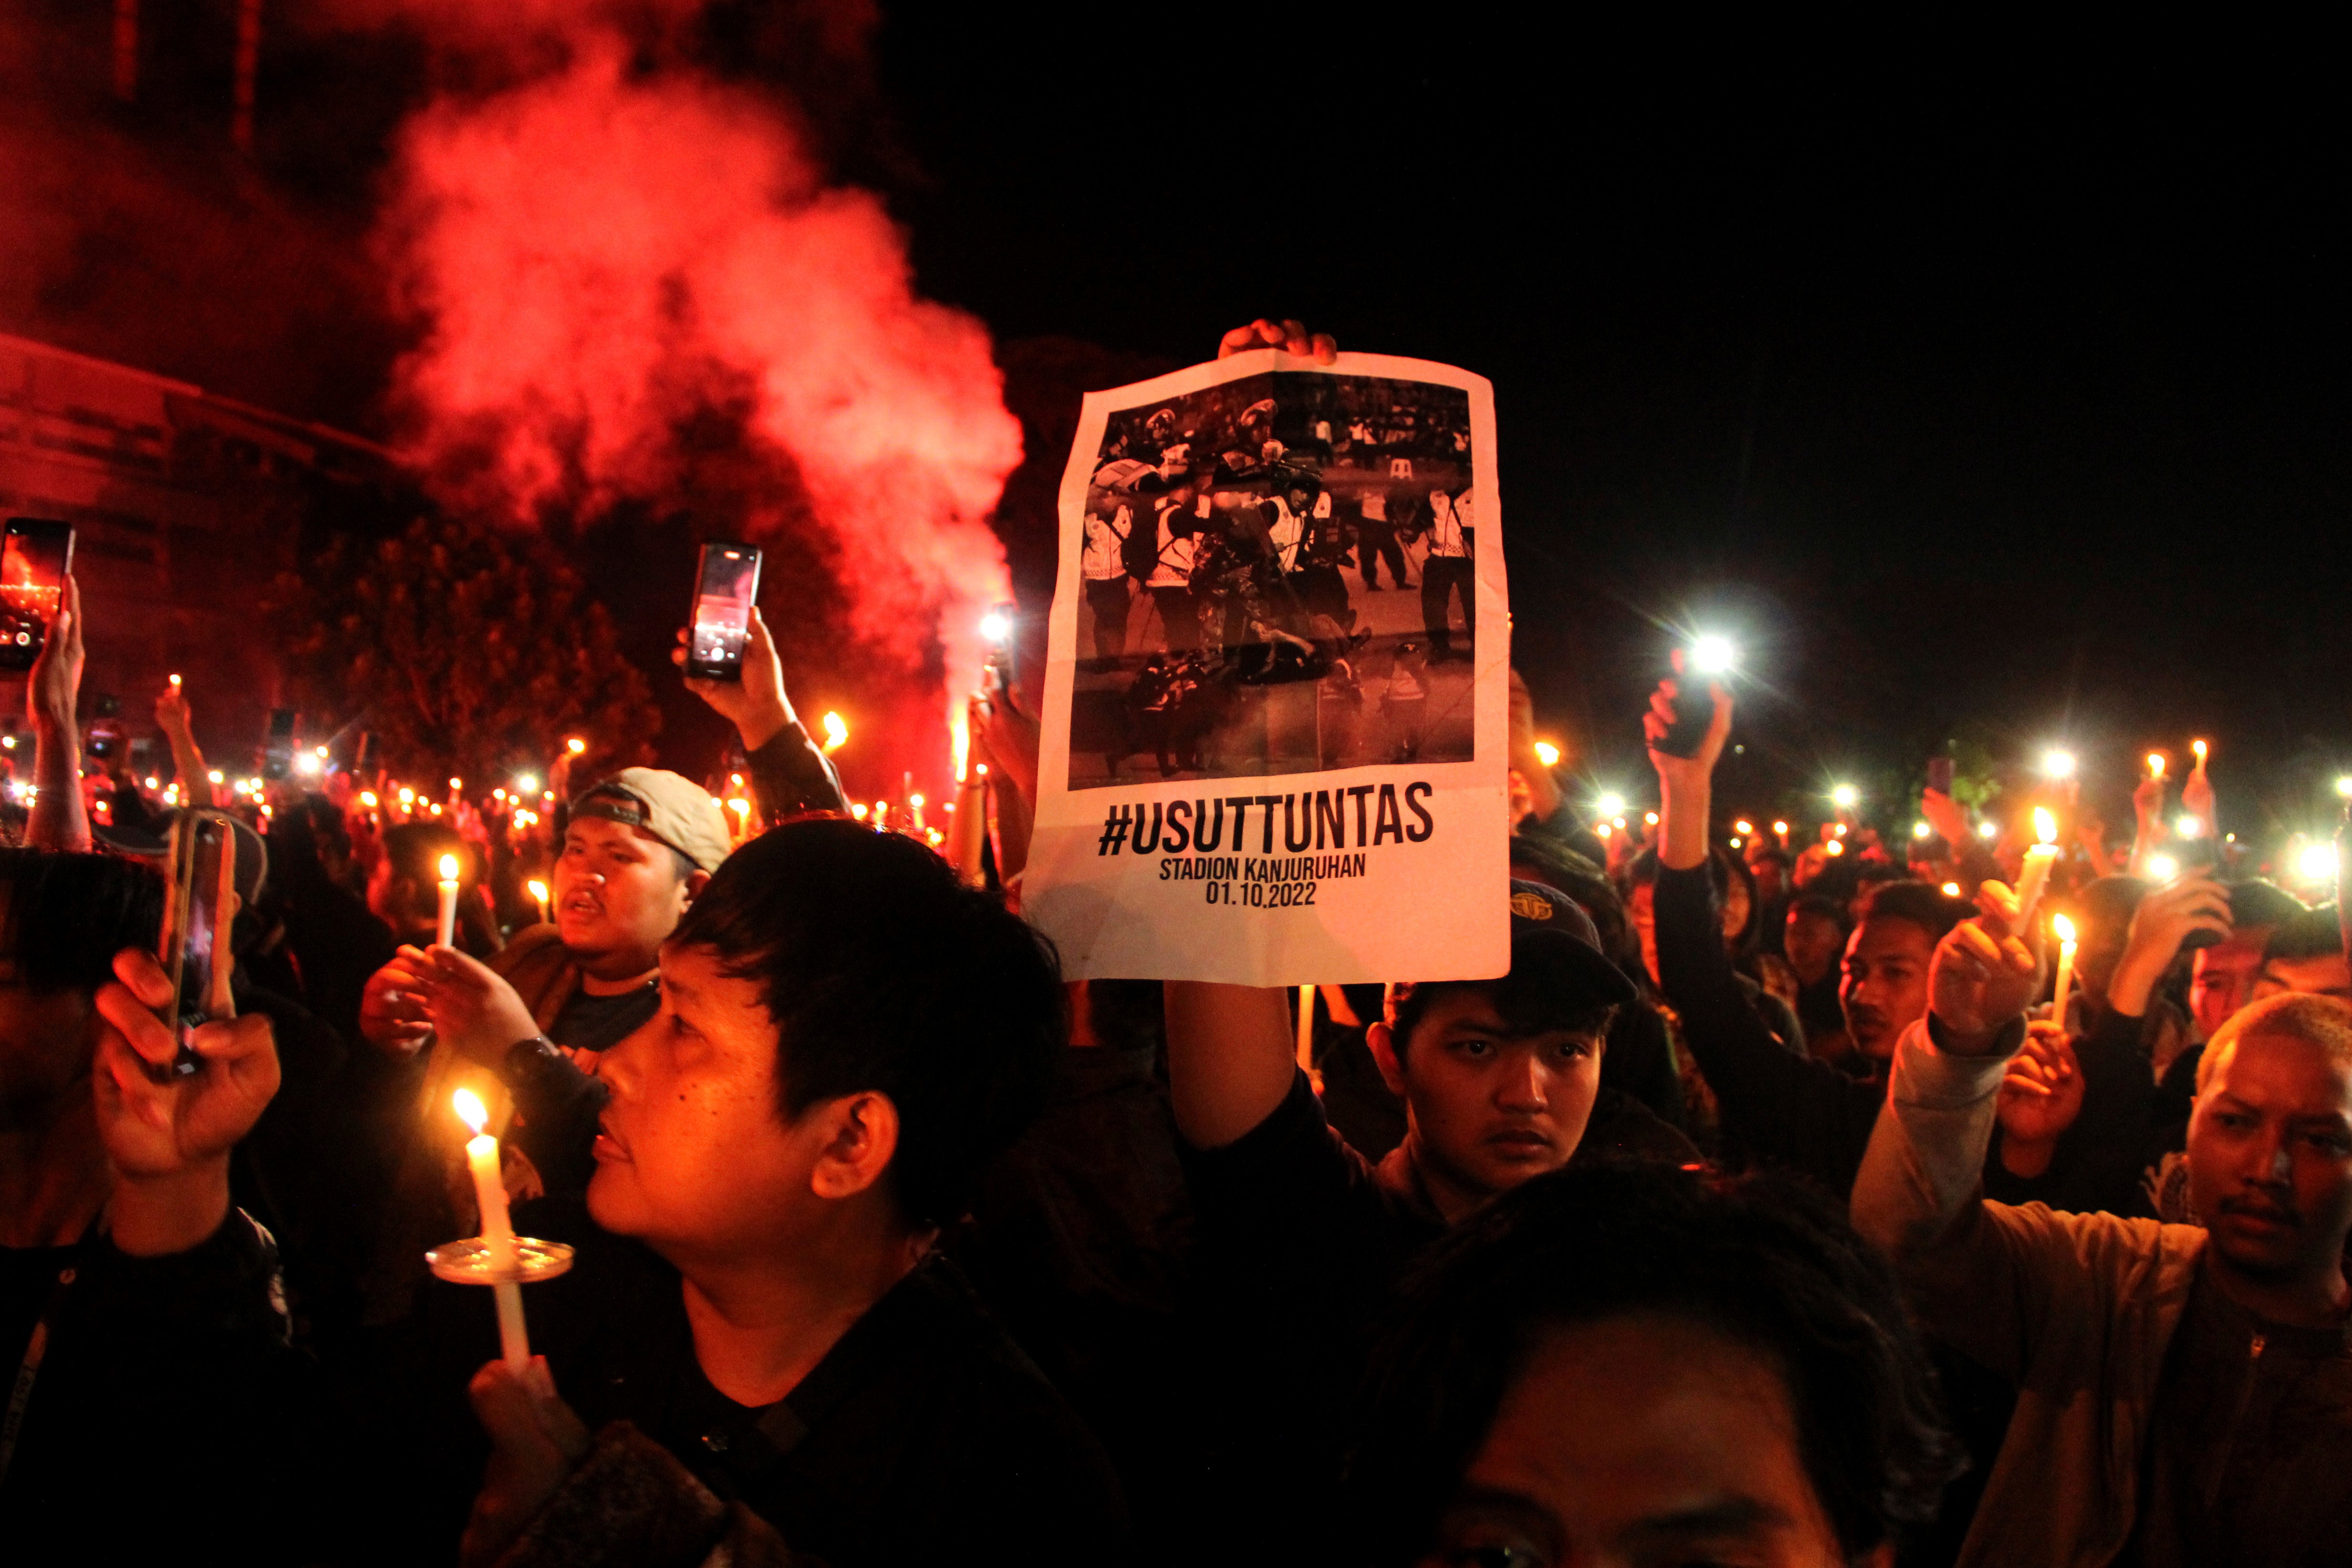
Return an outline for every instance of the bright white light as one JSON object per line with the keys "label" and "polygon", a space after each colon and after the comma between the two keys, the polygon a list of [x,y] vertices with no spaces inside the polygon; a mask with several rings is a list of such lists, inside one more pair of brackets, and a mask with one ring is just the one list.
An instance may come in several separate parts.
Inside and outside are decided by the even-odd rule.
{"label": "bright white light", "polygon": [[297,772],[307,776],[314,776],[320,773],[321,764],[319,758],[312,754],[305,753],[296,757],[295,763]]}
{"label": "bright white light", "polygon": [[1850,809],[1858,805],[1860,795],[1857,788],[1850,784],[1841,784],[1833,787],[1831,797],[1834,805],[1841,809]]}
{"label": "bright white light", "polygon": [[584,740],[576,737],[568,739],[565,743],[569,752],[575,756],[579,755],[584,752],[586,746]]}
{"label": "bright white light", "polygon": [[1561,754],[1559,748],[1552,742],[1546,741],[1538,741],[1534,744],[1538,760],[1545,768],[1557,766]]}
{"label": "bright white light", "polygon": [[219,784],[225,782],[225,773],[219,770],[213,770],[208,772],[207,777],[212,784]]}
{"label": "bright white light", "polygon": [[2060,913],[2052,917],[2052,930],[2061,942],[2073,943],[2078,940],[2074,923],[2066,915]]}
{"label": "bright white light", "polygon": [[518,776],[515,780],[516,792],[520,795],[528,795],[535,793],[539,790],[539,781],[535,774],[525,773]]}
{"label": "bright white light", "polygon": [[1962,890],[1959,883],[1948,881],[1942,885],[1941,890],[1947,898],[1958,898],[1961,896]]}
{"label": "bright white light", "polygon": [[1980,839],[1990,841],[1999,837],[1999,826],[1991,821],[1984,821],[1978,826],[1977,832]]}
{"label": "bright white light", "polygon": [[1743,818],[1735,821],[1733,825],[1736,833],[1742,836],[1751,836],[1755,830],[1751,823]]}
{"label": "bright white light", "polygon": [[1831,839],[1824,847],[1827,854],[1833,856],[1842,856],[1845,851],[1845,847],[1842,840]]}
{"label": "bright white light", "polygon": [[2044,845],[2055,844],[2057,836],[2057,826],[2055,817],[2045,808],[2036,806],[2032,814],[2036,835],[2039,842]]}
{"label": "bright white light", "polygon": [[992,611],[982,616],[980,625],[981,634],[992,644],[1003,644],[1009,637],[1013,628],[1010,617],[1000,612]]}
{"label": "bright white light", "polygon": [[2203,820],[2195,815],[2184,814],[2178,818],[2175,826],[2177,835],[2183,838],[2193,838],[2200,836],[2204,830]]}
{"label": "bright white light", "polygon": [[2308,845],[2302,851],[2298,860],[2298,868],[2305,879],[2314,882],[2330,882],[2336,878],[2337,868],[2336,852],[2332,844],[2321,842]]}
{"label": "bright white light", "polygon": [[2352,798],[2352,775],[2337,777],[2335,785],[2336,791],[2339,796]]}
{"label": "bright white light", "polygon": [[1915,821],[1912,830],[1912,835],[1915,839],[1925,840],[1932,835],[1932,828],[1927,821]]}
{"label": "bright white light", "polygon": [[1612,817],[1620,816],[1626,810],[1626,805],[1622,796],[1613,793],[1601,795],[1597,803],[1598,808],[1601,816]]}
{"label": "bright white light", "polygon": [[1597,837],[1605,841],[1614,831],[1610,824],[1603,823],[1597,826],[1594,830]]}
{"label": "bright white light", "polygon": [[1737,650],[1729,639],[1719,635],[1706,634],[1695,638],[1689,648],[1688,660],[1693,672],[1706,676],[1715,676],[1730,672],[1736,664]]}
{"label": "bright white light", "polygon": [[2151,879],[2159,882],[2169,882],[2178,877],[2179,869],[2178,861],[2171,855],[2157,854],[2149,857],[2147,862],[2147,870]]}
{"label": "bright white light", "polygon": [[482,1133],[488,1120],[487,1109],[478,1096],[470,1089],[460,1087],[453,1094],[453,1107],[457,1117],[478,1136]]}
{"label": "bright white light", "polygon": [[2042,771],[2046,776],[2054,779],[2063,779],[2073,777],[2076,772],[2077,761],[2074,754],[2062,749],[2053,749],[2045,752],[2042,762]]}

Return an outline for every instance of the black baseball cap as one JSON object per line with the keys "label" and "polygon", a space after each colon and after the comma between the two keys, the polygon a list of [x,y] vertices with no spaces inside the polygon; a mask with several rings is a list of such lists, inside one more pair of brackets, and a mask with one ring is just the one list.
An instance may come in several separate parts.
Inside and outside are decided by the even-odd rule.
{"label": "black baseball cap", "polygon": [[[1618,1005],[1634,1001],[1639,994],[1629,977],[1603,953],[1596,926],[1584,910],[1559,890],[1537,882],[1514,879],[1509,882],[1511,974],[1543,974],[1553,983],[1573,990],[1575,1002]],[[1423,982],[1398,982],[1388,985],[1384,1010],[1392,1025],[1400,1007]]]}

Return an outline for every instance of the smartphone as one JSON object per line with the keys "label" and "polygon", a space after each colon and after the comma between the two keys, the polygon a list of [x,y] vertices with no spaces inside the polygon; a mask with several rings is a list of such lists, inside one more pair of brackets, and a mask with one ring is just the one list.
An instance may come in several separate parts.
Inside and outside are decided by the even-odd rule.
{"label": "smartphone", "polygon": [[26,517],[9,518],[0,547],[0,669],[29,670],[40,652],[61,604],[64,582],[71,568],[76,531],[68,522]]}
{"label": "smartphone", "polygon": [[272,709],[268,719],[263,755],[262,776],[270,781],[284,780],[291,773],[298,714],[291,709]]}
{"label": "smartphone", "polygon": [[1948,797],[1951,794],[1954,773],[1954,760],[1947,754],[1929,758],[1927,766],[1927,788]]}
{"label": "smartphone", "polygon": [[180,1048],[170,1071],[180,1076],[194,1072],[202,1063],[188,1041],[194,1029],[204,1023],[232,1017],[230,939],[235,913],[235,827],[227,815],[208,809],[189,809],[174,816],[169,838],[167,906],[157,954],[173,990],[162,1016],[174,1030]]}
{"label": "smartphone", "polygon": [[741,542],[713,541],[701,546],[686,670],[688,677],[731,682],[740,680],[751,613],[757,597],[761,555],[760,549]]}

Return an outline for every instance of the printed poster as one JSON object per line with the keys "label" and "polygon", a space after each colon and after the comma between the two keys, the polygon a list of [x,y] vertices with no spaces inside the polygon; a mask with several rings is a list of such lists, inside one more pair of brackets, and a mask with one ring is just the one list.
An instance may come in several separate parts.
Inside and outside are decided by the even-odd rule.
{"label": "printed poster", "polygon": [[1265,985],[1496,977],[1508,969],[1507,741],[1508,632],[1490,384],[1456,367],[1388,356],[1347,353],[1328,367],[1270,348],[1087,396],[1060,497],[1061,563],[1050,623],[1035,833],[1023,888],[1023,912],[1057,942],[1069,977],[1191,979]]}

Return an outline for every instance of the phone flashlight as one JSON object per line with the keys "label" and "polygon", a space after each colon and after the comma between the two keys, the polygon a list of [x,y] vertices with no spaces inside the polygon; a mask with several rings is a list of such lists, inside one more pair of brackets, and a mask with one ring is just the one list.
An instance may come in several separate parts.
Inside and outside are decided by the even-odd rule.
{"label": "phone flashlight", "polygon": [[1018,606],[1010,603],[1000,603],[991,607],[982,619],[980,628],[984,638],[994,647],[1002,647],[1009,644],[1016,623]]}

